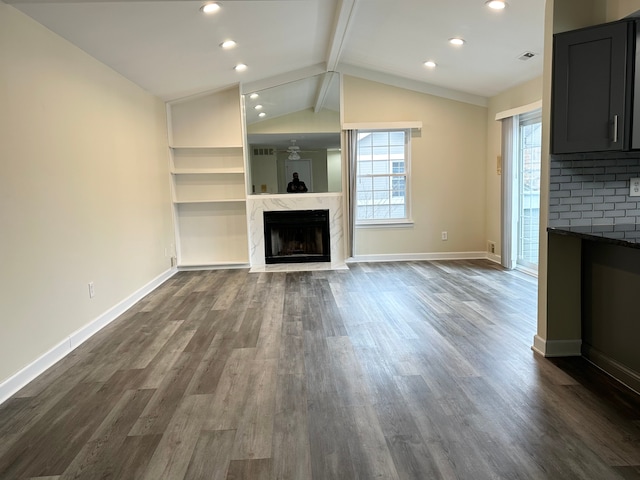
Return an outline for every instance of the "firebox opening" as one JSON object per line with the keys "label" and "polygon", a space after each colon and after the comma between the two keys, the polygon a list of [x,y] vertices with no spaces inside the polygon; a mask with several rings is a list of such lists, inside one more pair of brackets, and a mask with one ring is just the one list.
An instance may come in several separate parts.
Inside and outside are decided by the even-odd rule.
{"label": "firebox opening", "polygon": [[265,264],[282,263],[330,262],[329,223],[329,210],[296,210],[294,211],[272,211],[264,212],[265,254]]}

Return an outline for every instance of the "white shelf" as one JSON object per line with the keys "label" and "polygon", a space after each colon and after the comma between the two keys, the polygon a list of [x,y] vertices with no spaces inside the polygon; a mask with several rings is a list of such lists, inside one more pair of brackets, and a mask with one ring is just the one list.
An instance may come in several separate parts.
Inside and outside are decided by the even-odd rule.
{"label": "white shelf", "polygon": [[226,168],[194,168],[186,169],[188,168],[175,169],[170,172],[174,175],[181,175],[204,174],[239,174],[244,175],[244,168],[238,167],[230,167]]}
{"label": "white shelf", "polygon": [[245,203],[247,199],[243,198],[230,198],[228,199],[212,199],[194,200],[190,200],[174,201],[173,204],[205,204],[212,203],[210,204],[221,203],[234,203],[238,202]]}
{"label": "white shelf", "polygon": [[218,148],[194,148],[188,149],[171,149],[171,171],[179,174],[184,173],[244,173],[244,157],[242,147]]}
{"label": "white shelf", "polygon": [[207,174],[186,174],[173,176],[174,184],[174,202],[179,203],[193,203],[223,201],[237,201],[240,199],[244,200],[246,196],[244,176],[233,174],[205,173]]}
{"label": "white shelf", "polygon": [[227,145],[221,146],[223,145],[217,146],[210,145],[198,146],[179,146],[173,145],[169,147],[174,150],[193,150],[197,149],[204,150],[218,150],[223,151],[238,150],[242,151],[243,147],[242,145]]}

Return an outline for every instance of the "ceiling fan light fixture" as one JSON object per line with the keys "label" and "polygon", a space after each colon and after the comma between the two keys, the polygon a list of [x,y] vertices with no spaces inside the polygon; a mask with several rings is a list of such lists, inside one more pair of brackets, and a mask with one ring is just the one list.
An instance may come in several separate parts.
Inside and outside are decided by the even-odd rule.
{"label": "ceiling fan light fixture", "polygon": [[484,3],[490,8],[496,10],[500,10],[505,9],[507,5],[505,1],[503,0],[489,0]]}
{"label": "ceiling fan light fixture", "polygon": [[221,6],[218,2],[209,2],[204,4],[203,4],[200,9],[203,13],[208,14],[212,14],[220,10]]}
{"label": "ceiling fan light fixture", "polygon": [[300,160],[299,150],[300,148],[296,144],[296,140],[291,140],[291,145],[288,147],[287,152],[289,153],[288,160]]}

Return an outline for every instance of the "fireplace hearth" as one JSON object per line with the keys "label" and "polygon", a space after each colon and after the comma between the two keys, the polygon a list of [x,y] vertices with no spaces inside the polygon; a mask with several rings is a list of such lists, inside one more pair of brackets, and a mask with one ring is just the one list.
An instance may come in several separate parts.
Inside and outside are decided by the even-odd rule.
{"label": "fireplace hearth", "polygon": [[330,250],[329,215],[329,210],[290,210],[288,211],[263,211],[264,220],[265,258],[265,264],[288,263],[331,262]]}

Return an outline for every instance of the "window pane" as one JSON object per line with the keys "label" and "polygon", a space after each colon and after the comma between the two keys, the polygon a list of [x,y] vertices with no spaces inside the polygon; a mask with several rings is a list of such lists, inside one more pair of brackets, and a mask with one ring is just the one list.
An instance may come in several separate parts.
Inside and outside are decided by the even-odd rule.
{"label": "window pane", "polygon": [[389,132],[374,132],[372,136],[372,144],[375,146],[385,146],[389,144]]}
{"label": "window pane", "polygon": [[373,189],[376,190],[385,190],[385,191],[389,190],[390,186],[390,177],[386,176],[382,176],[384,177],[374,177],[373,180]]}
{"label": "window pane", "polygon": [[358,189],[361,190],[372,190],[373,188],[373,178],[375,177],[367,176],[362,176],[358,178]]}
{"label": "window pane", "polygon": [[358,162],[358,175],[371,175],[373,172],[373,163],[369,161],[364,161],[362,162]]}
{"label": "window pane", "polygon": [[388,159],[389,157],[389,147],[387,146],[377,146],[373,148],[373,155],[375,160]]}
{"label": "window pane", "polygon": [[406,181],[405,177],[394,177],[392,181],[392,197],[400,197],[404,198],[405,194],[405,185]]}
{"label": "window pane", "polygon": [[397,219],[401,219],[406,217],[406,213],[405,206],[404,204],[400,205],[392,205],[390,208],[390,218]]}
{"label": "window pane", "polygon": [[373,153],[372,147],[368,146],[367,146],[359,148],[358,154],[361,161],[368,160],[372,159],[372,151]]}
{"label": "window pane", "polygon": [[389,198],[388,191],[377,191],[375,192],[374,193],[374,203],[377,205],[389,204]]}
{"label": "window pane", "polygon": [[401,145],[397,146],[391,146],[390,149],[390,157],[394,159],[400,159],[404,158],[404,145]]}
{"label": "window pane", "polygon": [[372,173],[377,174],[386,174],[390,173],[389,168],[390,170],[390,166],[388,161],[374,161],[373,163],[372,161],[373,169]]}
{"label": "window pane", "polygon": [[405,132],[403,131],[392,131],[394,132],[390,132],[390,142],[388,142],[392,145],[404,145],[405,141]]}

